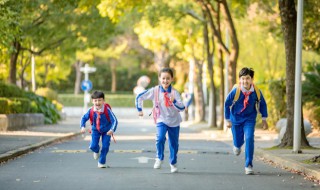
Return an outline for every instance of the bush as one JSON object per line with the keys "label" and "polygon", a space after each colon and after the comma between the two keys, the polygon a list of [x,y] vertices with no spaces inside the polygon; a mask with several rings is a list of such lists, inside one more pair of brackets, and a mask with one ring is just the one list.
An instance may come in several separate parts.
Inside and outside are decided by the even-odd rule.
{"label": "bush", "polygon": [[[105,94],[105,101],[113,107],[130,107],[134,108],[135,106],[135,95],[131,94]],[[58,99],[64,106],[69,106],[80,107],[84,106],[84,95],[64,94],[59,94]],[[152,101],[145,101],[144,103],[144,107],[152,107]],[[90,106],[91,104],[89,103],[88,105]]]}
{"label": "bush", "polygon": [[0,98],[0,114],[9,114],[8,105],[8,99],[6,98]]}
{"label": "bush", "polygon": [[40,96],[46,97],[47,99],[52,100],[50,101],[56,100],[58,99],[58,95],[57,92],[56,92],[53,90],[49,88],[38,88],[35,93],[36,94]]}
{"label": "bush", "polygon": [[25,95],[23,90],[22,90],[18,87],[14,85],[8,84],[7,84],[0,82],[0,97],[24,97],[24,95]]}

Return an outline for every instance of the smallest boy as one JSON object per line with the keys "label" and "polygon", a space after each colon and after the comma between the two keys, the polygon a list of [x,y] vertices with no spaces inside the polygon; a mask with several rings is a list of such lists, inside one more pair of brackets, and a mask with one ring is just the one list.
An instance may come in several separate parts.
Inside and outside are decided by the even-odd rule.
{"label": "smallest boy", "polygon": [[[104,99],[105,97],[104,93],[100,91],[94,91],[91,96],[93,107],[88,110],[82,117],[80,125],[82,133],[85,133],[85,124],[89,119],[91,123],[91,135],[92,139],[89,148],[94,152],[93,156],[95,160],[99,159],[98,162],[98,168],[106,168],[106,156],[109,150],[110,142],[111,137],[116,130],[118,122],[116,118],[109,105],[105,103]],[[100,137],[101,137],[102,147],[100,152],[100,146],[99,146]]]}
{"label": "smallest boy", "polygon": [[[240,155],[242,145],[246,142],[245,149],[245,174],[253,174],[253,165],[252,163],[254,151],[254,134],[257,114],[259,110],[261,114],[262,118],[263,129],[267,129],[268,125],[265,119],[268,117],[267,110],[267,106],[264,97],[259,89],[260,97],[260,101],[258,100],[258,96],[253,83],[254,73],[253,69],[244,67],[240,70],[239,74],[239,78],[240,82],[237,88],[233,88],[226,98],[225,105],[225,118],[227,122],[227,127],[231,128],[233,136],[233,151],[236,156]],[[236,93],[238,88],[240,88],[240,94],[238,100],[234,100]]]}

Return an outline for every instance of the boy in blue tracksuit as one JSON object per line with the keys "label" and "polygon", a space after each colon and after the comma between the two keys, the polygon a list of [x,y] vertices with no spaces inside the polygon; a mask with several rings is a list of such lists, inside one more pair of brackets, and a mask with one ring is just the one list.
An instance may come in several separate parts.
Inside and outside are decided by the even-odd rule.
{"label": "boy in blue tracksuit", "polygon": [[[109,150],[110,142],[111,137],[116,130],[118,122],[114,114],[111,110],[110,106],[104,102],[104,93],[99,91],[94,91],[91,96],[93,107],[88,110],[83,116],[80,125],[82,134],[85,132],[85,126],[86,122],[90,119],[91,125],[91,133],[92,139],[89,148],[94,152],[93,156],[95,160],[99,159],[98,162],[98,168],[106,168],[106,156]],[[101,152],[99,146],[100,136],[102,140],[102,145]],[[100,157],[98,156],[100,152]]]}
{"label": "boy in blue tracksuit", "polygon": [[[253,83],[254,71],[250,68],[246,68],[241,69],[239,73],[239,77],[240,83],[238,87],[231,90],[226,99],[225,104],[225,113],[224,113],[228,128],[231,128],[233,136],[233,150],[234,154],[238,156],[241,152],[242,145],[246,142],[245,149],[245,174],[253,174],[253,165],[252,163],[254,151],[254,135],[257,113],[257,109],[261,113],[262,119],[263,128],[267,130],[268,126],[266,119],[268,117],[267,110],[267,106],[264,97],[259,89],[260,97],[260,101],[258,101],[258,96]],[[235,101],[234,98],[236,96],[237,88],[241,88],[240,89],[239,99]]]}

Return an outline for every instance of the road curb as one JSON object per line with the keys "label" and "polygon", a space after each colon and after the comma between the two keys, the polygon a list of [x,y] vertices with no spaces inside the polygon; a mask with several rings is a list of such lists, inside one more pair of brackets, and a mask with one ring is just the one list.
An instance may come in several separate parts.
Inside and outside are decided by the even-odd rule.
{"label": "road curb", "polygon": [[255,156],[259,156],[271,161],[272,161],[276,164],[286,168],[299,171],[307,175],[308,176],[312,176],[317,179],[320,180],[320,172],[316,170],[315,170],[310,166],[307,164],[301,163],[291,159],[287,158],[282,158],[274,154],[267,151],[265,151],[261,149],[256,149],[255,152]]}
{"label": "road curb", "polygon": [[79,135],[82,133],[78,132],[80,133],[74,133],[59,137],[43,141],[32,145],[19,148],[15,150],[12,150],[2,154],[0,154],[0,163],[5,162],[11,159],[13,159],[17,157],[32,151],[37,149],[41,147],[49,145],[59,141],[66,140]]}

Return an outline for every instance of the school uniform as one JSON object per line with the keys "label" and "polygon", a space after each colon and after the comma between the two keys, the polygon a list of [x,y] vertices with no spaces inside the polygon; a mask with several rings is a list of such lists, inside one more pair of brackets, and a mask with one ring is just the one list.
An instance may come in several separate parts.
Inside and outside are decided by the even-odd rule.
{"label": "school uniform", "polygon": [[[171,84],[166,91],[160,84],[159,86],[158,97],[159,103],[159,107],[160,115],[156,118],[157,131],[156,142],[157,154],[156,156],[162,161],[164,158],[164,147],[166,139],[166,133],[168,132],[169,143],[170,155],[170,164],[173,165],[177,163],[177,156],[179,145],[179,138],[180,124],[182,120],[181,116],[179,112],[184,111],[185,107],[181,99],[179,92],[172,88]],[[135,104],[138,111],[142,111],[142,102],[145,100],[152,100],[155,106],[155,95],[154,91],[155,87],[153,87],[137,95]],[[171,102],[168,102],[168,99],[173,96],[175,101]],[[167,101],[167,106],[165,105]]]}
{"label": "school uniform", "polygon": [[[81,127],[85,127],[86,122],[90,119],[90,110],[94,108],[93,118],[93,122],[91,128],[91,138],[92,136],[91,142],[89,147],[93,152],[98,153],[99,153],[100,149],[99,142],[101,136],[102,142],[102,146],[99,159],[99,163],[101,164],[105,164],[106,162],[106,156],[109,150],[111,136],[107,135],[107,131],[111,130],[114,132],[116,131],[118,122],[117,119],[111,109],[107,108],[108,114],[110,119],[110,123],[108,120],[104,112],[105,106],[101,106],[103,107],[99,110],[97,110],[96,107],[91,108],[85,113],[81,119],[80,126]],[[100,114],[100,125],[97,125],[97,122],[98,114]]]}
{"label": "school uniform", "polygon": [[[235,98],[237,88],[232,89],[228,95],[225,102],[225,109],[224,116],[227,121],[231,121],[232,125],[233,143],[236,148],[240,149],[246,141],[245,150],[245,167],[249,166],[253,167],[252,163],[254,151],[254,134],[257,114],[258,114],[256,107],[256,103],[258,98],[253,85],[251,85],[251,88],[247,91],[241,84],[240,89],[241,89],[239,98],[233,105],[234,96]],[[268,117],[267,108],[266,102],[261,92],[260,91],[261,97],[260,95],[260,100],[258,108],[263,120],[264,120]]]}

